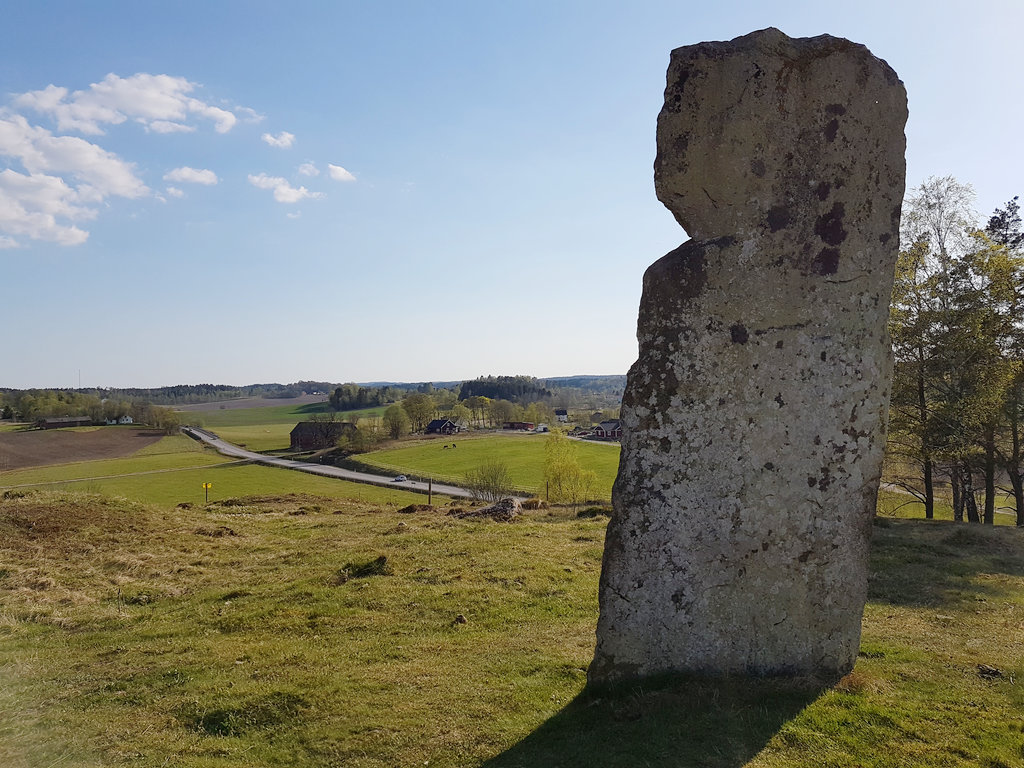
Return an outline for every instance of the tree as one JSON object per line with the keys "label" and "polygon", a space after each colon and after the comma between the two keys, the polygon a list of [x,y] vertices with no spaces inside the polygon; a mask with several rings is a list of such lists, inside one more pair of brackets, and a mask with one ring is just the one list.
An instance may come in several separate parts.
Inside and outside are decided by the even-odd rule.
{"label": "tree", "polygon": [[507,465],[499,460],[489,460],[466,473],[464,481],[466,486],[477,499],[488,501],[497,501],[509,495],[513,488],[511,474]]}
{"label": "tree", "polygon": [[570,503],[575,510],[577,505],[587,500],[596,479],[596,473],[589,470],[583,470],[578,461],[578,446],[561,431],[556,429],[549,433],[545,441],[545,453],[544,474],[547,500],[557,503]]}
{"label": "tree", "polygon": [[1000,462],[1009,479],[1015,502],[1016,521],[1017,527],[1024,527],[1024,446],[1022,442],[1022,424],[1024,420],[1024,327],[1020,319],[1024,301],[1024,234],[1016,195],[989,218],[985,231],[992,242],[1003,249],[1008,268],[1012,274],[1009,280],[1012,288],[1004,311],[1009,325],[1004,354],[1007,379],[1006,395],[1003,407],[1004,426],[1007,433],[1001,446],[997,446]]}
{"label": "tree", "polygon": [[455,403],[449,412],[448,418],[457,425],[468,425],[470,421],[472,414],[471,410],[465,405],[462,403]]}
{"label": "tree", "polygon": [[491,400],[488,410],[488,417],[492,426],[497,426],[507,422],[521,421],[523,416],[523,410],[521,406],[504,399]]}
{"label": "tree", "polygon": [[420,432],[424,430],[427,424],[433,417],[435,410],[435,402],[429,394],[421,393],[412,393],[402,400],[401,406],[405,411],[409,418],[413,432]]}
{"label": "tree", "polygon": [[954,494],[954,511],[960,514],[969,495],[972,504],[970,439],[964,434],[964,415],[978,416],[979,393],[966,391],[972,386],[962,367],[980,352],[963,331],[964,322],[988,326],[979,309],[976,279],[978,274],[967,257],[975,243],[971,236],[974,226],[973,189],[951,177],[931,178],[909,193],[904,203],[901,225],[901,252],[898,258],[890,324],[895,360],[892,407],[892,434],[901,458],[919,465],[923,491],[906,481],[904,487],[914,492],[924,504],[927,518],[934,513],[934,478],[937,458],[945,458]]}
{"label": "tree", "polygon": [[391,405],[385,411],[383,417],[384,428],[388,435],[393,439],[398,439],[408,433],[410,425],[410,420],[406,411],[401,406],[395,405]]}

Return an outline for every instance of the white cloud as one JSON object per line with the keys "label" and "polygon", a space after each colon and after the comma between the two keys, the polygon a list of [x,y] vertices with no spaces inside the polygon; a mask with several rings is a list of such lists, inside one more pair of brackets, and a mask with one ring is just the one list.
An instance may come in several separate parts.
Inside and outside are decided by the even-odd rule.
{"label": "white cloud", "polygon": [[275,136],[269,133],[265,133],[260,137],[264,142],[271,146],[279,148],[290,148],[293,144],[295,139],[294,135],[285,131]]}
{"label": "white cloud", "polygon": [[298,212],[289,212],[285,215],[291,219],[297,219],[301,217],[301,211],[296,211]]}
{"label": "white cloud", "polygon": [[281,177],[271,177],[264,173],[256,175],[248,175],[249,183],[261,189],[272,190],[276,201],[282,203],[295,203],[307,198],[313,199],[322,198],[324,194],[316,192],[311,192],[304,187],[293,188],[287,180]]}
{"label": "white cloud", "polygon": [[328,164],[328,173],[331,179],[343,182],[352,182],[356,181],[356,177],[343,167],[331,164]]}
{"label": "white cloud", "polygon": [[215,185],[220,181],[213,171],[206,169],[196,169],[186,166],[171,170],[163,176],[164,181],[194,183],[205,185]]}
{"label": "white cloud", "polygon": [[314,177],[319,175],[320,171],[313,162],[306,162],[299,166],[298,171],[299,175]]}
{"label": "white cloud", "polygon": [[99,83],[93,83],[86,89],[69,93],[67,88],[50,85],[41,90],[21,94],[14,101],[15,106],[24,107],[52,117],[61,131],[74,131],[94,135],[104,134],[104,125],[116,125],[131,119],[141,123],[149,131],[164,133],[195,130],[184,122],[192,114],[212,120],[216,131],[222,134],[230,131],[238,119],[233,112],[209,104],[190,95],[198,86],[185,78],[141,73],[123,78],[111,72]]}
{"label": "white cloud", "polygon": [[168,121],[161,120],[153,121],[148,124],[140,120],[145,125],[147,132],[151,132],[163,134],[181,132],[194,132],[196,128],[184,124]]}
{"label": "white cloud", "polygon": [[[95,209],[84,206],[80,194],[60,178],[43,174],[22,174],[10,169],[0,170],[0,231],[13,235],[27,236],[32,239],[49,241],[64,245],[77,245],[88,239],[88,233],[74,225],[62,224],[57,219],[86,220],[96,217]],[[0,237],[10,248],[17,242],[9,237]]]}
{"label": "white cloud", "polygon": [[135,174],[133,165],[96,145],[76,137],[54,136],[45,129],[29,125],[23,116],[14,115],[9,118],[0,117],[0,155],[17,158],[31,174],[45,171],[70,173],[74,178],[93,189],[98,200],[108,195],[136,198],[148,194],[149,190]]}
{"label": "white cloud", "polygon": [[[8,168],[0,172],[0,232],[73,246],[86,240],[88,233],[62,220],[80,221],[95,218],[95,207],[111,195],[135,199],[152,193],[136,174],[134,165],[94,144],[77,137],[55,136],[48,130],[31,124],[21,115],[0,114],[0,156],[19,160],[27,174]],[[60,98],[60,89],[39,92],[37,101],[44,104]]]}
{"label": "white cloud", "polygon": [[265,116],[248,107],[236,107],[235,109],[236,113],[240,115],[243,122],[250,123],[257,123],[262,122],[265,118]]}
{"label": "white cloud", "polygon": [[185,194],[183,190],[169,185],[166,189],[167,194],[171,196],[171,197],[180,198],[184,197]]}

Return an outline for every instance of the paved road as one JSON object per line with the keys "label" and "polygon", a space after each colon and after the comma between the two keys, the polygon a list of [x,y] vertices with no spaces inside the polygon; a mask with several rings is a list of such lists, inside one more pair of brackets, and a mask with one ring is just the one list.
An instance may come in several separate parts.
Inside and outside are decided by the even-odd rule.
{"label": "paved road", "polygon": [[[270,466],[306,472],[311,474],[376,485],[401,490],[428,493],[428,483],[410,480],[395,483],[389,478],[369,473],[358,472],[328,465],[322,465],[269,456],[247,450],[222,439],[212,432],[195,427],[182,427],[183,432],[216,448],[221,454]],[[436,494],[460,498],[472,498],[472,493],[466,489],[450,485],[434,483],[431,491]]]}

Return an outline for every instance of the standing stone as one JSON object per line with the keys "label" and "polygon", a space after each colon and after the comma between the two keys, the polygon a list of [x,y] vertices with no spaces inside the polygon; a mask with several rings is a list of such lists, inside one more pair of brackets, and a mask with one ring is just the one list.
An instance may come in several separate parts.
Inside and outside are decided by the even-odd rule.
{"label": "standing stone", "polygon": [[639,358],[630,371],[622,409],[622,454],[603,560],[596,654],[588,676],[598,684],[668,672],[708,674],[779,674],[834,678],[853,668],[866,594],[869,537],[881,472],[891,375],[891,351],[886,327],[904,188],[906,93],[894,70],[860,45],[830,35],[795,40],[772,28],[729,41],[704,43],[673,50],[657,132],[656,191],[692,239],[653,264],[644,276],[638,326]]}

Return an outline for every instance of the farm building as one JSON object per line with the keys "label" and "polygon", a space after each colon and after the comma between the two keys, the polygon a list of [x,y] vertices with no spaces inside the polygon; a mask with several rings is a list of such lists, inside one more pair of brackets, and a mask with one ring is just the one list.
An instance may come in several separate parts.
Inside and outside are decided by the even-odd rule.
{"label": "farm building", "polygon": [[39,419],[35,424],[41,429],[54,429],[71,427],[90,426],[93,424],[93,420],[87,416],[70,416],[68,417],[59,417]]}
{"label": "farm building", "polygon": [[512,421],[503,423],[503,429],[508,430],[532,430],[535,428],[535,424],[531,422],[523,422]]}
{"label": "farm building", "polygon": [[593,436],[604,439],[620,439],[622,435],[621,425],[619,420],[612,420],[610,421],[604,421],[594,428]]}
{"label": "farm building", "polygon": [[450,435],[455,434],[461,431],[461,427],[454,422],[448,419],[434,419],[425,427],[425,434],[439,434]]}
{"label": "farm building", "polygon": [[292,450],[318,450],[335,446],[342,437],[355,429],[355,424],[345,421],[324,422],[308,421],[298,423],[290,434],[290,446]]}
{"label": "farm building", "polygon": [[568,413],[567,409],[555,409],[554,412],[557,420],[562,423],[568,423]]}

